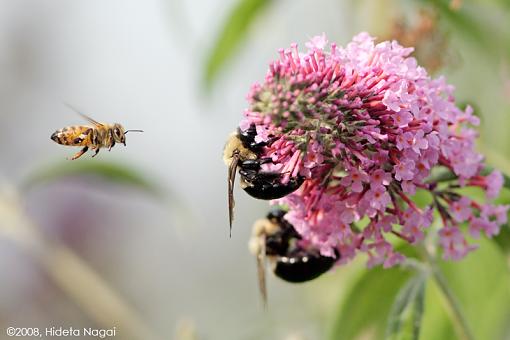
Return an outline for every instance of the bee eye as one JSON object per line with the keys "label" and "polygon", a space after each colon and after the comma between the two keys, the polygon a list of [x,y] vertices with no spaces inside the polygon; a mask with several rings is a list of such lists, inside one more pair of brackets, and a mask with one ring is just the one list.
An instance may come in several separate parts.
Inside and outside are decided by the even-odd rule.
{"label": "bee eye", "polygon": [[114,134],[119,137],[120,137],[121,133],[120,135],[120,130],[117,128],[114,129]]}

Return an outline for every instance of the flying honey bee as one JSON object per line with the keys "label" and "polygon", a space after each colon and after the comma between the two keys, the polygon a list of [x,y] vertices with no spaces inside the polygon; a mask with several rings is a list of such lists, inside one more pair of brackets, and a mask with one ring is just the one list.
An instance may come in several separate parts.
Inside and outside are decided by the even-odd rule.
{"label": "flying honey bee", "polygon": [[69,146],[83,146],[83,148],[70,159],[74,160],[80,157],[90,149],[96,151],[92,157],[96,156],[101,148],[108,148],[110,152],[113,146],[114,147],[116,143],[120,143],[126,145],[126,140],[125,135],[129,132],[144,132],[141,130],[125,130],[121,124],[116,123],[112,124],[100,123],[86,115],[80,112],[68,104],[65,104],[70,108],[76,112],[93,125],[94,126],[86,126],[80,125],[65,127],[54,132],[50,138],[58,144]]}

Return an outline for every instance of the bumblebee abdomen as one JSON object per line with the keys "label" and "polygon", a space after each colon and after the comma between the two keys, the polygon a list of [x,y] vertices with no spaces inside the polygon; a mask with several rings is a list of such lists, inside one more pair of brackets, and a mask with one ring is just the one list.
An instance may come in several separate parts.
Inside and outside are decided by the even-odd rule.
{"label": "bumblebee abdomen", "polygon": [[316,254],[301,254],[297,256],[282,256],[277,259],[274,269],[275,275],[288,282],[297,283],[310,281],[320,276],[331,269],[336,261],[336,258],[323,256]]}
{"label": "bumblebee abdomen", "polygon": [[247,175],[246,171],[241,170],[241,178],[250,185],[243,186],[244,191],[254,198],[268,200],[281,198],[293,192],[299,188],[304,181],[304,177],[298,175],[298,176],[290,178],[289,182],[285,184],[281,183],[281,174],[265,173],[257,173],[250,178]]}

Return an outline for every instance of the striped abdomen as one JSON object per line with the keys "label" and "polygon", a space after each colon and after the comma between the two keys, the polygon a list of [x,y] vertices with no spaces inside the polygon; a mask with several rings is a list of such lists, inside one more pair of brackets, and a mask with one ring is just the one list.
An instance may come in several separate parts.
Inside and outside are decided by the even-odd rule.
{"label": "striped abdomen", "polygon": [[50,138],[57,143],[62,145],[75,146],[88,146],[92,147],[96,145],[98,140],[98,135],[95,129],[91,127],[85,126],[70,126],[56,131],[52,134]]}

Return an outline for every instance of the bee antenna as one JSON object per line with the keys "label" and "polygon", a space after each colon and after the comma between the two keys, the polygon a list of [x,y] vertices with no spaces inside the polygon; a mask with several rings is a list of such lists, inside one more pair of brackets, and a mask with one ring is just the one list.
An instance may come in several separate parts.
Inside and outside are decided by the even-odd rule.
{"label": "bee antenna", "polygon": [[126,134],[129,132],[145,132],[142,130],[137,129],[133,129],[131,130],[127,130],[123,133]]}

